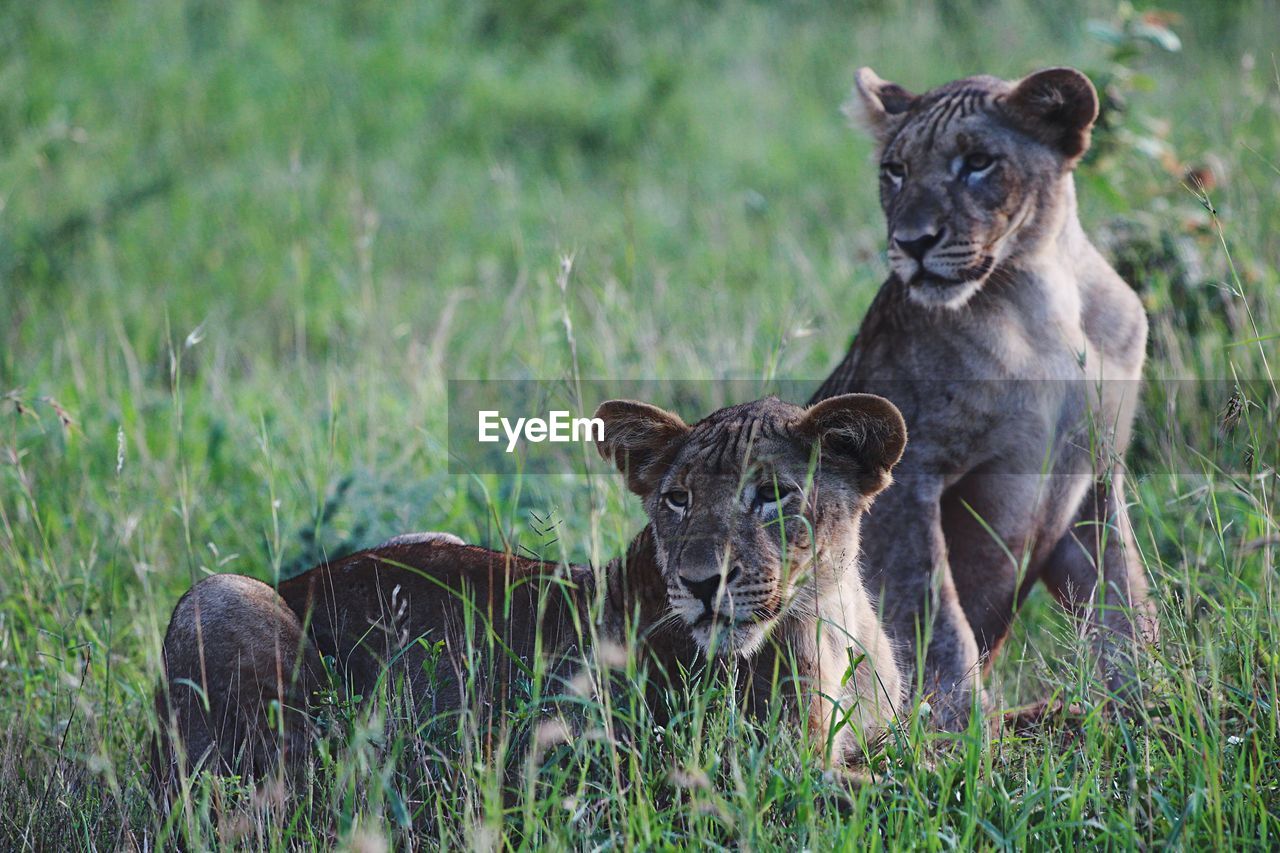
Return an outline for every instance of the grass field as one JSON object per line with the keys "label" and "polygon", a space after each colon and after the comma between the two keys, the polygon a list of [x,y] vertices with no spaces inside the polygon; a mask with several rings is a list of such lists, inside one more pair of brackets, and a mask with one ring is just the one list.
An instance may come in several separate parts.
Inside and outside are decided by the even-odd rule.
{"label": "grass field", "polygon": [[[1171,2],[1167,31],[1116,2],[989,0],[817,2],[608,4],[597,0],[103,3],[48,0],[0,9],[0,849],[158,847],[184,835],[192,847],[483,847],[1013,848],[1061,846],[1269,848],[1280,846],[1280,523],[1275,383],[1280,378],[1280,7],[1275,2]],[[878,760],[876,779],[846,803],[794,729],[739,719],[714,684],[695,694],[669,730],[630,744],[588,737],[528,765],[523,795],[503,800],[505,756],[471,748],[424,786],[407,787],[394,708],[373,699],[342,711],[342,725],[317,754],[314,781],[294,798],[223,782],[199,784],[164,821],[147,799],[145,768],[162,632],[177,596],[207,572],[234,571],[269,579],[407,530],[446,529],[486,545],[513,539],[553,557],[604,562],[643,524],[639,507],[613,479],[463,477],[447,473],[445,389],[448,378],[720,378],[821,380],[836,363],[886,271],[871,143],[847,130],[838,109],[860,64],[917,90],[972,72],[1014,77],[1045,64],[1076,64],[1119,100],[1078,178],[1084,224],[1133,277],[1153,320],[1148,393],[1132,457],[1134,520],[1165,634],[1147,669],[1151,718],[1115,722],[1078,638],[1043,590],[1034,594],[992,677],[992,694],[1011,704],[1053,694],[1090,711],[1075,736],[932,735],[908,719]],[[1251,380],[1242,419],[1231,432],[1216,424],[1237,380]],[[1171,422],[1203,443],[1170,447],[1142,427]],[[556,283],[563,255],[575,259],[565,292]],[[610,707],[587,708],[605,730]],[[1206,193],[1183,175],[1213,176]]]}

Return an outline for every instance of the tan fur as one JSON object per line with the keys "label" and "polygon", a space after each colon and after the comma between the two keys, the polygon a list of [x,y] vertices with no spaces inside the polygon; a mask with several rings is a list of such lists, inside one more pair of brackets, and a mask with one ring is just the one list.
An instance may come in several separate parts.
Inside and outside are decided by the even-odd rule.
{"label": "tan fur", "polygon": [[[389,680],[402,684],[425,719],[465,709],[481,729],[498,722],[514,684],[541,659],[548,661],[549,693],[563,692],[598,637],[617,644],[633,634],[641,639],[637,655],[655,674],[654,691],[680,671],[697,667],[702,651],[679,620],[672,620],[664,572],[682,565],[670,556],[676,544],[646,527],[622,558],[602,569],[539,562],[463,544],[450,534],[411,534],[318,567],[273,587],[240,575],[215,575],[198,582],[176,606],[163,645],[166,679],[156,699],[163,732],[155,745],[152,768],[158,793],[170,790],[198,763],[222,772],[260,773],[278,758],[303,755],[312,733],[311,703],[329,684],[320,657],[331,659],[339,690],[368,697]],[[794,618],[779,600],[773,621],[782,647],[798,653],[801,677],[812,677],[854,717],[837,758],[853,755],[855,742],[876,735],[896,708],[902,695],[892,652],[855,572],[858,517],[902,450],[902,418],[886,401],[871,402],[863,395],[860,413],[829,405],[823,428],[789,443],[793,459],[804,463],[823,434],[842,456],[820,470],[813,492],[821,534],[814,544],[810,585],[789,591],[812,618]],[[838,685],[849,664],[843,650],[853,644],[868,653],[848,689]],[[425,677],[423,664],[438,640],[445,644],[433,678]],[[804,410],[765,400],[754,405],[793,419]],[[626,432],[605,406],[607,437]],[[814,704],[814,723],[825,726],[833,709]],[[696,480],[707,471],[695,464],[684,471]],[[710,536],[720,531],[713,518],[706,519]],[[827,626],[818,640],[817,618]]]}
{"label": "tan fur", "polygon": [[917,638],[929,638],[920,686],[948,728],[965,724],[982,662],[989,664],[1026,593],[1039,579],[1095,633],[1107,685],[1124,697],[1134,689],[1134,639],[1154,640],[1155,624],[1123,497],[1123,462],[1145,354],[1146,320],[1140,301],[1090,243],[1078,221],[1072,169],[1086,149],[1098,104],[1088,79],[1072,69],[1051,69],[1012,83],[989,77],[967,78],[916,96],[864,69],[858,73],[856,116],[880,143],[882,193],[893,273],[869,309],[849,354],[814,399],[855,391],[883,394],[901,407],[913,437],[894,479],[864,526],[864,563],[869,585],[881,595],[893,638],[917,648]]}

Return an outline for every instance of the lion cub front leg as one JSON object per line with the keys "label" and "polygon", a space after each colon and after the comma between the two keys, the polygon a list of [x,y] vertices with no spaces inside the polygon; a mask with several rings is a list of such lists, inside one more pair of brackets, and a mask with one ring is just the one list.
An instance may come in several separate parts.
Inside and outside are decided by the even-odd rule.
{"label": "lion cub front leg", "polygon": [[902,685],[898,668],[890,645],[880,630],[868,649],[862,641],[841,641],[833,637],[820,640],[820,649],[815,659],[808,662],[811,672],[806,679],[809,691],[807,707],[809,732],[814,736],[822,738],[828,748],[828,766],[841,767],[856,764],[865,759],[868,750],[885,736],[902,703]]}
{"label": "lion cub front leg", "polygon": [[[1085,496],[1072,525],[1053,549],[1041,575],[1057,599],[1093,634],[1092,641],[1108,689],[1123,699],[1131,698],[1137,689],[1136,660],[1143,644],[1153,644],[1158,638],[1157,622],[1123,496],[1123,473],[1116,469],[1109,478],[1099,480]],[[1100,594],[1096,588],[1100,575],[1104,586]]]}
{"label": "lion cub front leg", "polygon": [[[976,694],[980,691],[980,654],[974,633],[963,611],[953,582],[949,563],[945,559],[933,566],[932,575],[936,590],[928,602],[932,620],[928,627],[928,646],[924,656],[923,677],[921,681],[921,696],[929,701],[936,727],[948,731],[961,731],[968,725]],[[925,624],[922,619],[917,625]]]}
{"label": "lion cub front leg", "polygon": [[955,731],[966,728],[978,686],[979,652],[975,636],[962,609],[951,573],[941,521],[941,483],[930,477],[902,477],[881,496],[864,521],[864,562],[867,585],[876,596],[891,638],[902,651],[903,674],[914,694],[930,702],[935,727]]}

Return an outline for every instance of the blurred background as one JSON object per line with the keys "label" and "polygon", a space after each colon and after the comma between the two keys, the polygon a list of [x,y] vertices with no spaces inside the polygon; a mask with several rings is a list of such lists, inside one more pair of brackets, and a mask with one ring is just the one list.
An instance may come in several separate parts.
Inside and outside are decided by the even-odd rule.
{"label": "blurred background", "polygon": [[[573,369],[564,316],[570,316],[581,374],[608,378],[823,377],[835,364],[886,270],[871,148],[838,114],[859,64],[918,91],[971,72],[1016,77],[1045,64],[1074,64],[1089,72],[1106,97],[1102,129],[1080,175],[1083,220],[1149,302],[1159,369],[1184,377],[1227,377],[1214,334],[1250,337],[1246,307],[1223,293],[1230,271],[1201,188],[1220,212],[1241,281],[1271,291],[1277,246],[1276,4],[1237,1],[1146,4],[948,0],[932,3],[610,3],[582,0],[484,3],[188,2],[12,4],[0,20],[0,389],[37,417],[9,418],[8,444],[40,457],[75,452],[56,478],[66,499],[86,477],[124,489],[150,462],[183,463],[197,518],[205,496],[243,488],[269,442],[282,473],[302,487],[279,496],[292,526],[350,469],[441,471],[446,378],[560,378]],[[261,537],[264,502],[200,524],[243,548]],[[574,256],[565,293],[556,285],[563,256]],[[438,505],[398,524],[433,525]],[[114,479],[117,444],[131,464]],[[56,425],[63,414],[76,424],[65,438]]]}
{"label": "blurred background", "polygon": [[[638,528],[640,513],[615,482],[449,476],[444,443],[448,378],[716,378],[821,380],[839,359],[886,270],[872,148],[839,114],[860,64],[917,92],[968,73],[1015,78],[1043,65],[1073,64],[1089,73],[1105,97],[1101,125],[1078,179],[1084,225],[1143,296],[1152,319],[1150,377],[1267,379],[1276,367],[1280,233],[1280,6],[1274,2],[998,0],[605,3],[592,0],[434,2],[44,1],[0,8],[0,615],[0,697],[0,769],[0,795],[39,803],[41,777],[70,768],[114,791],[132,790],[140,743],[129,721],[146,703],[163,623],[179,593],[204,572],[232,570],[270,579],[404,530],[447,529],[488,545],[511,539],[533,553],[605,560]],[[1194,619],[1192,599],[1217,597],[1224,564],[1240,579],[1265,576],[1274,551],[1241,548],[1271,533],[1274,484],[1246,482],[1225,496],[1158,476],[1135,487],[1140,538],[1167,604]],[[71,742],[81,757],[64,766],[47,747]],[[1150,416],[1166,417],[1170,400],[1148,394]]]}

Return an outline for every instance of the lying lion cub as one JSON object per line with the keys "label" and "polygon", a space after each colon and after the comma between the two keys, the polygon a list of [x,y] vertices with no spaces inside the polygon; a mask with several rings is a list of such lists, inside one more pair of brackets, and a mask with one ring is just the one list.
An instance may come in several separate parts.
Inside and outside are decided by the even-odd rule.
{"label": "lying lion cub", "polygon": [[745,686],[750,707],[759,709],[773,691],[775,665],[798,684],[804,715],[813,734],[826,737],[837,714],[852,724],[840,727],[830,747],[837,764],[857,757],[867,738],[880,733],[901,705],[903,689],[894,653],[862,582],[858,566],[860,520],[874,496],[890,483],[889,471],[902,454],[907,432],[897,409],[881,397],[854,394],[836,397],[804,409],[771,398],[718,411],[690,428],[674,415],[641,403],[610,401],[597,410],[607,427],[599,450],[626,474],[629,488],[644,500],[656,562],[664,578],[672,609],[689,627],[699,647],[713,655],[734,654],[747,661]]}
{"label": "lying lion cub", "polygon": [[[215,575],[199,582],[177,603],[162,647],[166,680],[156,698],[162,731],[152,758],[156,785],[174,785],[184,761],[255,775],[284,755],[304,753],[313,730],[309,709],[327,681],[320,657],[331,658],[347,690],[368,696],[386,676],[400,680],[426,716],[464,708],[491,715],[542,656],[550,679],[569,677],[580,665],[594,638],[640,637],[639,659],[670,674],[697,661],[703,651],[730,651],[747,661],[749,699],[760,700],[778,667],[797,678],[809,723],[823,736],[837,712],[852,723],[839,728],[831,750],[835,762],[856,757],[860,743],[877,735],[899,707],[902,691],[894,656],[856,570],[859,519],[874,495],[886,486],[907,437],[900,413],[883,398],[852,393],[805,409],[770,399],[722,410],[689,428],[674,415],[641,403],[609,401],[596,413],[606,424],[600,453],[616,461],[654,519],[621,559],[596,569],[535,561],[464,544],[446,534],[411,535],[324,565],[273,587],[241,575]],[[597,596],[602,602],[595,625],[588,619]],[[441,660],[428,660],[443,640]],[[672,609],[688,628],[672,622]]]}

